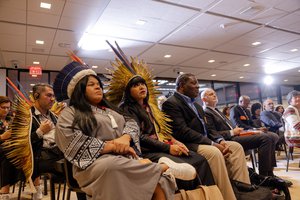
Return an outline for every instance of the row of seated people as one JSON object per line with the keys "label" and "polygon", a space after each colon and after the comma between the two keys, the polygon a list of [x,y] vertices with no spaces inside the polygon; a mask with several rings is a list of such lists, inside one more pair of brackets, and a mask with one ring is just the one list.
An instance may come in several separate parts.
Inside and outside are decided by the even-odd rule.
{"label": "row of seated people", "polygon": [[[176,93],[163,104],[162,109],[170,118],[161,113],[149,93],[152,86],[141,76],[132,77],[122,88],[122,100],[120,108],[107,101],[103,92],[103,85],[95,72],[78,63],[74,62],[65,67],[59,74],[54,84],[54,90],[48,84],[38,84],[33,92],[35,104],[33,112],[37,116],[35,128],[32,132],[41,146],[34,148],[35,155],[43,149],[47,149],[46,156],[53,147],[58,156],[52,159],[61,159],[63,154],[57,152],[57,146],[63,153],[65,158],[73,164],[73,174],[83,191],[92,199],[172,199],[176,187],[172,177],[176,176],[178,188],[193,189],[199,184],[211,185],[216,183],[225,199],[236,199],[230,183],[230,179],[250,183],[243,149],[259,148],[259,172],[264,175],[273,175],[273,168],[276,164],[275,155],[275,145],[278,139],[277,135],[273,133],[263,133],[251,136],[239,136],[242,129],[238,127],[250,120],[246,109],[251,101],[246,98],[240,98],[239,105],[232,109],[234,117],[240,115],[237,119],[244,123],[238,124],[233,124],[220,112],[216,109],[217,97],[212,89],[205,90],[200,96],[205,104],[204,109],[193,101],[199,94],[199,87],[197,79],[191,74],[183,74],[178,77],[176,83]],[[63,100],[67,97],[70,98],[69,106],[61,114],[58,119],[55,133],[54,128],[56,121],[49,110],[54,101],[54,93],[58,100]],[[35,162],[35,174],[39,175],[42,171],[41,152]],[[35,184],[39,188],[38,176],[33,176]],[[51,168],[53,161],[47,165],[47,173]],[[110,87],[109,94],[114,94],[114,88]],[[144,191],[137,194],[135,190]],[[148,159],[135,159],[142,157]],[[70,73],[70,69],[76,69]]]}

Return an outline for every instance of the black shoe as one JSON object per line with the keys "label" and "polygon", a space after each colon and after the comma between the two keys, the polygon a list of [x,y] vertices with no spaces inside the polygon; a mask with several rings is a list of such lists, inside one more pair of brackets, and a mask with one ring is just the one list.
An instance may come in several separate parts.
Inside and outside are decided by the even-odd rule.
{"label": "black shoe", "polygon": [[283,179],[275,175],[273,177],[280,179],[281,179],[286,183],[287,187],[290,187],[294,184],[290,181],[285,179]]}

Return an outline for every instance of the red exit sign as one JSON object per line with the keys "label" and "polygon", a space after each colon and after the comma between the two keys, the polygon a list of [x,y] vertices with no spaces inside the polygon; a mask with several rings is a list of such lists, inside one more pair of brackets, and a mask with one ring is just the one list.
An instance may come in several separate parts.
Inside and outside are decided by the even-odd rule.
{"label": "red exit sign", "polygon": [[29,74],[33,76],[42,75],[42,67],[40,66],[30,66],[29,69]]}

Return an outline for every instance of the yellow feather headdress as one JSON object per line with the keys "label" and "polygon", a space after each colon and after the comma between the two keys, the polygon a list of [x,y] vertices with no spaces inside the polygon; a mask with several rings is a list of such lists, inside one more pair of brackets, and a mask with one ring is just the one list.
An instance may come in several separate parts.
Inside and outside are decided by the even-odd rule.
{"label": "yellow feather headdress", "polygon": [[116,42],[117,49],[115,48],[107,41],[107,42],[116,54],[118,58],[116,58],[112,65],[114,69],[110,71],[112,75],[111,79],[107,87],[107,91],[106,96],[109,101],[117,105],[121,102],[127,85],[131,79],[137,76],[141,76],[145,81],[147,85],[149,95],[149,99],[148,103],[154,118],[157,124],[154,124],[156,130],[159,130],[158,136],[161,141],[170,139],[171,129],[168,124],[171,120],[167,117],[165,113],[161,111],[158,107],[157,100],[157,96],[159,93],[156,88],[155,84],[153,82],[153,77],[148,68],[146,62],[140,61],[136,58],[131,58],[131,62],[129,62],[125,55]]}

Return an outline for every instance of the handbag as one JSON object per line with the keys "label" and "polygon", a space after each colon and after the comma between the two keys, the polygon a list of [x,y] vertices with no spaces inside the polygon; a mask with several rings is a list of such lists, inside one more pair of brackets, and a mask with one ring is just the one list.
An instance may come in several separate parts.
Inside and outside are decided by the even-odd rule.
{"label": "handbag", "polygon": [[179,190],[179,193],[176,193],[174,199],[177,200],[224,200],[224,199],[217,185],[213,185],[209,186],[200,185],[197,189],[191,190]]}

